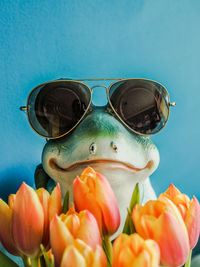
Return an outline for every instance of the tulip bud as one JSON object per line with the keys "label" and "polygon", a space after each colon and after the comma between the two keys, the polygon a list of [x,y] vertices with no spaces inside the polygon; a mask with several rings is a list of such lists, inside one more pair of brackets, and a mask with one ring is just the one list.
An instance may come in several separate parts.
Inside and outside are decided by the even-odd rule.
{"label": "tulip bud", "polygon": [[42,242],[44,219],[43,209],[41,204],[34,190],[30,187],[23,183],[17,192],[13,207],[12,224],[12,229],[13,237],[17,247],[22,253],[31,257],[36,257],[40,250],[40,245]]}
{"label": "tulip bud", "polygon": [[98,223],[99,227],[101,233],[105,235],[110,235],[116,232],[119,226],[120,222],[120,217],[119,210],[116,199],[110,185],[105,177],[99,173],[96,173],[91,167],[87,167],[83,172],[80,177],[76,178],[73,184],[73,188],[75,205],[76,209],[79,211],[86,209],[90,211],[95,217]]}
{"label": "tulip bud", "polygon": [[189,240],[186,228],[181,216],[178,210],[174,204],[169,200],[165,203],[158,200],[147,202],[144,206],[136,205],[133,210],[132,216],[133,220],[137,233],[145,239],[149,238],[155,240],[158,244],[160,249],[161,257],[161,264],[171,267],[175,267],[180,266],[185,263],[189,255]]}
{"label": "tulip bud", "polygon": [[160,262],[160,253],[159,248],[157,244],[154,240],[149,239],[145,240],[135,233],[135,234],[128,235],[124,234],[120,234],[116,240],[114,241],[113,252],[113,262],[112,267],[126,267],[130,266],[135,267],[158,267]]}
{"label": "tulip bud", "polygon": [[198,201],[194,195],[192,200],[191,201],[187,195],[183,194],[172,184],[171,184],[165,193],[161,194],[158,198],[162,201],[166,198],[170,199],[176,206],[179,210],[184,221],[188,232],[190,244],[190,249],[193,249],[196,245],[199,237],[200,229],[200,206]]}
{"label": "tulip bud", "polygon": [[[49,221],[52,216],[56,214],[59,214],[62,208],[61,201],[61,193],[59,185],[57,185],[50,196],[46,190],[42,188],[35,191],[29,186],[24,183],[22,184],[16,194],[17,195],[9,195],[9,205],[8,205],[0,199],[0,240],[4,246],[11,254],[24,256],[25,255],[32,258],[37,257],[40,253],[40,246],[41,242],[47,249],[49,244]],[[54,202],[49,200],[53,197]]]}

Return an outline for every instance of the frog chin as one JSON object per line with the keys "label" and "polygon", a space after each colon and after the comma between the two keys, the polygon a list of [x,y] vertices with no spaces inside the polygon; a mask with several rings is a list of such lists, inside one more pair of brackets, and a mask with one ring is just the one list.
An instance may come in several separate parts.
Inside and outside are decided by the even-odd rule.
{"label": "frog chin", "polygon": [[[154,166],[154,161],[150,160],[145,164],[143,168],[137,168],[131,165],[120,161],[107,159],[95,159],[76,162],[66,167],[60,166],[58,162],[54,158],[50,158],[48,162],[48,166],[45,170],[56,182],[60,183],[62,192],[62,196],[64,197],[66,191],[73,192],[73,182],[76,177],[81,175],[82,171],[88,166],[92,167],[95,171],[100,173],[104,175],[108,180],[113,190],[117,200],[120,212],[121,220],[121,225],[119,229],[116,234],[122,230],[126,216],[128,203],[130,202],[131,196],[137,182],[141,185],[149,183],[146,187],[148,188],[149,199],[155,198],[155,192],[151,191],[151,187],[148,177],[154,170],[158,166]],[[72,193],[70,197],[70,202],[73,203],[73,198]]]}

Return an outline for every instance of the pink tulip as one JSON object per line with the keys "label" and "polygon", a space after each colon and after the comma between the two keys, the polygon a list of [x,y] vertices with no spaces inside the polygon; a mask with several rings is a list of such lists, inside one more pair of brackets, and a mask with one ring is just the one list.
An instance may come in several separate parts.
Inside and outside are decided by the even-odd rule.
{"label": "pink tulip", "polygon": [[175,267],[183,265],[186,261],[189,255],[189,240],[186,227],[178,210],[171,200],[167,199],[165,203],[159,200],[151,201],[147,202],[144,206],[137,205],[134,207],[132,215],[134,224],[137,232],[140,235],[145,239],[151,239],[155,240],[158,244],[160,249],[161,257],[161,263],[166,266]]}
{"label": "pink tulip", "polygon": [[159,248],[157,244],[154,240],[149,239],[145,240],[135,233],[131,235],[121,234],[118,237],[114,242],[113,251],[113,262],[112,267],[130,267],[128,266],[135,267],[158,267],[160,262],[160,253]]}
{"label": "pink tulip", "polygon": [[61,267],[106,267],[107,265],[106,257],[104,253],[102,248],[98,244],[95,250],[93,250],[85,243],[82,240],[76,239],[73,243],[66,248],[63,255],[61,263]]}
{"label": "pink tulip", "polygon": [[[25,255],[33,258],[37,256],[40,252],[40,244],[43,243],[47,248],[49,241],[49,236],[48,232],[49,228],[49,215],[51,208],[50,203],[50,199],[57,195],[57,199],[61,198],[60,186],[58,184],[51,195],[44,189],[40,189],[35,191],[30,187],[23,182],[16,195],[10,195],[9,200],[9,205],[8,205],[0,199],[0,239],[5,247],[11,254],[23,256]],[[59,214],[62,208],[61,203],[57,204],[57,209],[54,208],[54,212]]]}
{"label": "pink tulip", "polygon": [[105,235],[110,235],[116,232],[120,224],[120,217],[119,210],[116,199],[110,185],[105,177],[99,173],[96,173],[91,167],[87,167],[83,172],[80,177],[77,177],[74,182],[73,187],[75,206],[78,211],[86,209],[90,211],[95,217],[98,223],[99,227],[101,233]]}
{"label": "pink tulip", "polygon": [[62,256],[65,249],[74,242],[75,239],[81,239],[95,251],[97,245],[101,246],[101,239],[99,230],[98,225],[93,215],[89,211],[85,210],[79,213],[75,212],[74,208],[72,206],[66,214],[61,214],[60,217],[56,216],[53,219],[50,226],[50,240],[52,249],[52,253],[54,254],[56,266],[60,266]]}
{"label": "pink tulip", "polygon": [[188,232],[190,244],[190,249],[193,249],[196,245],[198,241],[200,230],[200,206],[198,201],[194,195],[192,200],[191,201],[187,195],[183,194],[172,184],[171,184],[165,193],[161,194],[159,198],[162,202],[165,197],[166,197],[172,201],[176,206],[179,210],[185,223]]}

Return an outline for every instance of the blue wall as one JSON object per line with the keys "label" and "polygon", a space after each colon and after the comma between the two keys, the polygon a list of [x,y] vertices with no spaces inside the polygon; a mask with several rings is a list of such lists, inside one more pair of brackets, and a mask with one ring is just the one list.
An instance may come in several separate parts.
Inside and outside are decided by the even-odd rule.
{"label": "blue wall", "polygon": [[31,129],[24,113],[19,111],[19,106],[25,105],[28,94],[33,87],[40,83],[62,77],[82,78],[127,77],[142,77],[159,81],[167,87],[172,101],[177,101],[177,107],[172,109],[167,126],[153,138],[160,152],[161,161],[158,169],[152,176],[152,182],[158,194],[166,189],[171,182],[190,196],[194,194],[200,198],[200,176],[199,172],[200,150],[199,140],[200,136],[200,35],[199,31],[200,27],[200,1],[196,0],[112,0],[62,0],[58,1],[48,0],[17,0],[13,1],[1,0],[0,5],[0,137],[0,196],[5,198],[8,193],[15,192],[23,180],[32,185],[35,166],[40,163],[41,153],[45,140],[36,135]]}

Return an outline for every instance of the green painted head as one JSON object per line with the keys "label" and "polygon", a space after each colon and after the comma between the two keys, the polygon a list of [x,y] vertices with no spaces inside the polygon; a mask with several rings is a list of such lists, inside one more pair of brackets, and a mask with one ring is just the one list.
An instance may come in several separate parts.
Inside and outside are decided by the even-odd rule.
{"label": "green painted head", "polygon": [[159,152],[149,137],[144,137],[131,132],[117,119],[108,113],[108,106],[101,107],[93,106],[93,111],[71,132],[67,135],[61,138],[53,140],[49,140],[44,147],[42,155],[42,162],[45,172],[55,181],[60,183],[62,189],[63,197],[67,189],[72,191],[73,180],[83,171],[85,167],[90,166],[96,171],[102,173],[109,181],[113,189],[119,205],[122,222],[121,225],[123,225],[131,195],[136,184],[139,182],[143,197],[143,202],[156,198],[148,177],[155,171],[159,163]]}

